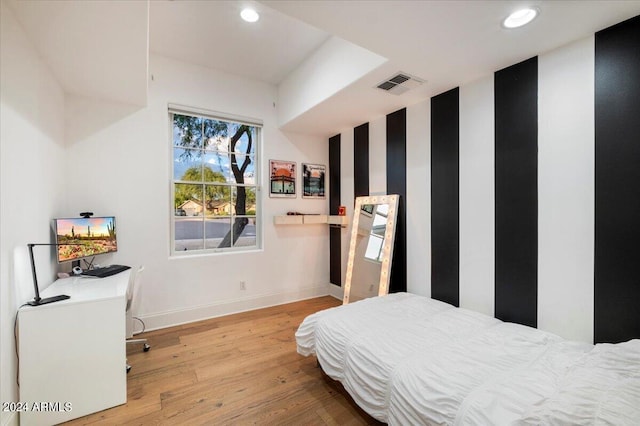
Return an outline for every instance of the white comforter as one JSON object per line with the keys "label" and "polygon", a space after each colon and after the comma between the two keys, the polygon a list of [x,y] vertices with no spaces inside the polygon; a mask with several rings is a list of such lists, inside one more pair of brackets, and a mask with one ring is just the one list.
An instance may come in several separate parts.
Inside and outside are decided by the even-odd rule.
{"label": "white comforter", "polygon": [[306,356],[315,354],[327,375],[341,382],[357,404],[375,418],[393,425],[436,424],[482,425],[493,424],[618,424],[640,425],[640,340],[614,345],[592,345],[566,341],[555,335],[532,328],[503,322],[488,316],[423,297],[405,293],[368,299],[313,314],[305,319],[296,333],[298,352]]}

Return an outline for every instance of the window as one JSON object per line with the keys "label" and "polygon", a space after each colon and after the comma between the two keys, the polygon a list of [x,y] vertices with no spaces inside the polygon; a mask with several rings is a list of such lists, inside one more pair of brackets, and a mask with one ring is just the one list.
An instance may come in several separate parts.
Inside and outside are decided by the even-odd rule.
{"label": "window", "polygon": [[172,163],[172,254],[239,251],[260,248],[259,215],[259,151],[261,126],[259,122],[214,115],[183,108],[170,107]]}

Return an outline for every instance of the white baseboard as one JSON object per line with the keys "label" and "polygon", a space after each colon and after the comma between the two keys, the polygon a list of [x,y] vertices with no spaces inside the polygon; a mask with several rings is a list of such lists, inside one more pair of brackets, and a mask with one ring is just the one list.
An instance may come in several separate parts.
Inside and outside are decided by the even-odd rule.
{"label": "white baseboard", "polygon": [[0,420],[1,420],[0,424],[3,426],[18,426],[19,424],[19,416],[17,413],[13,412],[3,412],[1,413],[0,414]]}
{"label": "white baseboard", "polygon": [[320,285],[316,286],[304,288],[292,292],[268,294],[236,299],[192,308],[145,315],[136,315],[145,322],[145,330],[149,331],[198,321],[251,310],[269,307],[316,297],[325,296],[329,294],[329,285]]}
{"label": "white baseboard", "polygon": [[343,300],[344,292],[342,287],[333,284],[329,284],[329,295],[339,300]]}

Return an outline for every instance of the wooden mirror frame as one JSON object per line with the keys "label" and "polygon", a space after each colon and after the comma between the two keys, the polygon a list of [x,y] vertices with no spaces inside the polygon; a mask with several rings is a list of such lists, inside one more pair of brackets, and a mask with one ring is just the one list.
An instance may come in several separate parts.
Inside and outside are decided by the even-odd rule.
{"label": "wooden mirror frame", "polygon": [[378,296],[386,295],[388,291],[390,276],[395,234],[399,195],[391,194],[393,195],[382,195],[362,197],[357,197],[356,199],[351,229],[351,237],[350,241],[346,274],[343,300],[343,304],[348,304],[351,287],[357,242],[360,212],[363,205],[371,204],[375,205],[388,204],[389,208],[384,238],[383,255],[379,280],[378,292]]}

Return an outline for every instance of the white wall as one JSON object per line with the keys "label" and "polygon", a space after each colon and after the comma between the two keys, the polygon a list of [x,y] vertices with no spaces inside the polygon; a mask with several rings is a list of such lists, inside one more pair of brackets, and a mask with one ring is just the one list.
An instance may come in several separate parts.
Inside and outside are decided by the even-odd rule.
{"label": "white wall", "polygon": [[386,178],[386,117],[382,116],[373,119],[369,124],[369,192],[371,195],[386,194],[387,183]]}
{"label": "white wall", "polygon": [[494,156],[494,81],[492,75],[460,88],[460,143],[459,147],[460,165],[459,175],[460,221],[460,306],[494,316],[495,274],[495,228],[494,224],[495,202],[494,175],[495,171]]}
{"label": "white wall", "polygon": [[594,333],[594,252],[595,230],[594,226],[595,186],[595,84],[594,80],[595,58],[595,40],[593,36],[569,45],[562,49],[539,56],[539,97],[538,101],[539,137],[538,207],[539,215],[538,244],[538,327],[580,340],[592,341]]}
{"label": "white wall", "polygon": [[[36,52],[10,9],[1,1],[0,50],[0,192],[2,201],[0,207],[0,401],[17,401],[16,367],[13,325],[17,306],[34,297],[33,287],[26,244],[52,241],[51,219],[63,212],[66,191],[62,171],[65,165],[64,148],[64,96],[61,88]],[[53,281],[55,262],[52,249],[46,247],[35,247],[34,252],[41,289]],[[0,414],[0,424],[17,423],[17,417],[3,411]]]}
{"label": "white wall", "polygon": [[407,178],[406,199],[407,259],[407,291],[413,293],[430,297],[431,293],[431,187],[430,164],[430,99],[420,103],[407,107],[407,143],[406,150]]}
{"label": "white wall", "polygon": [[[201,67],[189,65],[159,56],[151,56],[150,61],[151,76],[148,106],[92,133],[69,147],[67,183],[69,190],[68,216],[87,209],[101,215],[117,216],[119,251],[104,262],[145,265],[139,314],[145,321],[149,329],[326,294],[329,280],[328,253],[328,228],[324,226],[273,226],[273,216],[292,210],[313,213],[328,213],[328,200],[287,199],[269,198],[266,190],[261,193],[263,214],[263,251],[247,253],[170,258],[170,165],[171,157],[167,104],[173,103],[261,119],[264,123],[262,135],[262,176],[264,188],[268,188],[267,161],[273,159],[297,161],[299,170],[302,162],[328,164],[327,140],[292,134],[284,134],[277,129],[277,112],[274,105],[277,90],[273,86]],[[96,121],[79,110],[75,120]],[[240,280],[247,282],[245,291],[240,290]]]}
{"label": "white wall", "polygon": [[387,59],[354,44],[334,36],[332,36],[309,57],[284,79],[278,89],[278,126],[284,126],[293,119],[327,99],[387,61]]}

